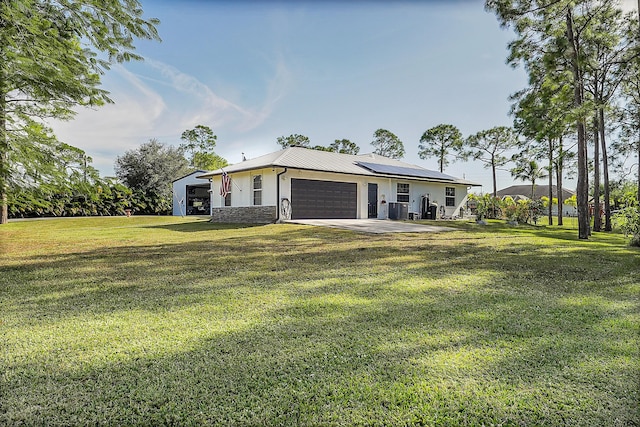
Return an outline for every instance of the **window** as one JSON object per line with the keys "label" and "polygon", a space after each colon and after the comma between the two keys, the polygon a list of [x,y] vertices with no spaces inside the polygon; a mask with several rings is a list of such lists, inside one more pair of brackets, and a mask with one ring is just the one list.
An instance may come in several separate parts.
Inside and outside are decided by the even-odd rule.
{"label": "window", "polygon": [[409,201],[409,184],[407,183],[398,183],[397,186],[397,196],[396,198],[397,202],[404,202],[408,203]]}
{"label": "window", "polygon": [[445,205],[448,207],[455,207],[456,205],[455,192],[455,188],[453,187],[446,187],[445,190]]}
{"label": "window", "polygon": [[254,176],[253,177],[253,205],[257,206],[262,205],[262,176],[260,175],[256,175]]}
{"label": "window", "polygon": [[231,192],[229,191],[224,198],[224,206],[226,207],[231,206]]}

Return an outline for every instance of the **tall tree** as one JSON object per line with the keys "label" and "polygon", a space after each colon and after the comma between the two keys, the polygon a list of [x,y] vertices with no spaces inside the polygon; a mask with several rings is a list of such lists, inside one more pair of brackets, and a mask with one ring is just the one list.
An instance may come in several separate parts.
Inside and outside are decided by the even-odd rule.
{"label": "tall tree", "polygon": [[449,164],[448,156],[454,155],[458,158],[463,148],[463,141],[462,134],[456,126],[448,124],[441,124],[425,131],[420,139],[418,155],[421,159],[425,159],[434,157],[437,158],[440,172],[443,172],[445,167]]}
{"label": "tall tree", "polygon": [[393,133],[385,129],[379,129],[374,132],[374,138],[371,144],[375,148],[374,153],[383,156],[395,159],[399,159],[403,157],[405,153],[403,142]]}
{"label": "tall tree", "polygon": [[[585,66],[585,90],[592,98],[594,102],[594,192],[593,197],[595,206],[600,206],[600,162],[602,162],[602,172],[604,195],[605,231],[612,231],[610,200],[609,168],[606,125],[605,118],[609,118],[608,112],[620,85],[626,78],[630,69],[631,58],[633,54],[630,46],[636,43],[635,35],[628,37],[629,23],[625,21],[621,10],[615,8],[611,2],[596,3],[588,9],[592,19],[591,25],[593,29],[583,37],[586,56],[590,59]],[[594,231],[601,231],[601,219],[599,213],[594,218]]]}
{"label": "tall tree", "polygon": [[[635,166],[636,172],[636,199],[640,201],[640,65],[634,65],[634,70],[631,76],[624,82],[622,87],[623,103],[620,113],[621,116],[620,121],[621,126],[620,139],[614,142],[613,147],[619,155],[625,158],[629,157],[634,159],[631,171]],[[621,161],[621,170],[625,161]],[[622,171],[622,175],[628,173],[627,171]]]}
{"label": "tall tree", "polygon": [[579,227],[578,237],[581,239],[588,239],[590,232],[588,198],[589,200],[588,171],[588,160],[586,134],[586,121],[585,114],[583,110],[584,98],[584,82],[583,77],[584,71],[581,64],[584,62],[580,38],[580,32],[576,31],[574,21],[573,3],[565,6],[566,26],[566,33],[570,48],[569,64],[573,79],[572,85],[574,92],[574,108],[576,112],[577,147],[577,160],[578,168],[577,189],[578,229]]}
{"label": "tall tree", "polygon": [[[637,200],[640,201],[640,54],[630,62],[629,72],[626,79],[624,79],[621,86],[622,106],[620,113],[621,135],[620,140],[616,142],[614,147],[618,153],[624,156],[635,157],[635,166],[637,174],[636,179],[637,188],[636,195]],[[629,38],[636,36],[636,52],[640,52],[640,23],[634,20],[629,20],[627,33]],[[640,21],[640,10],[637,17]]]}
{"label": "tall tree", "polygon": [[277,138],[277,142],[283,149],[289,147],[296,146],[310,148],[310,139],[306,136],[298,134],[293,134],[289,136],[281,136]]}
{"label": "tall tree", "polygon": [[536,161],[531,159],[526,156],[519,156],[516,161],[516,168],[511,169],[511,173],[514,178],[521,180],[524,182],[531,182],[531,199],[535,199],[535,185],[538,180],[546,177],[547,175],[544,168],[540,167]]}
{"label": "tall tree", "polygon": [[[639,135],[637,145],[637,156],[638,160],[637,169],[637,201],[640,206],[640,107],[637,114],[638,120],[637,125],[638,135]],[[633,72],[634,78],[640,80],[640,58],[636,56],[636,59],[633,63]],[[637,44],[636,49],[640,52],[640,0],[638,0],[638,25],[635,32],[637,35]],[[640,91],[636,91],[636,95],[640,94]]]}
{"label": "tall tree", "polygon": [[336,139],[334,142],[329,145],[331,151],[344,154],[348,154],[357,155],[360,149],[356,144],[351,141],[347,139],[339,139],[341,140]]}
{"label": "tall tree", "polygon": [[463,155],[464,158],[470,158],[482,162],[485,168],[491,168],[492,172],[493,186],[493,198],[497,197],[497,185],[496,170],[508,163],[511,159],[505,155],[518,146],[518,138],[512,128],[500,126],[488,130],[484,130],[468,137],[465,141]]}
{"label": "tall tree", "polygon": [[73,107],[81,105],[97,106],[111,101],[106,91],[99,88],[100,76],[115,62],[142,59],[134,51],[134,38],[159,39],[156,28],[157,20],[144,18],[142,8],[137,0],[18,0],[0,2],[0,220],[0,224],[8,221],[7,188],[16,170],[16,149],[33,157],[20,161],[36,163],[40,149],[52,150],[56,143],[49,133],[37,125],[48,118],[69,119],[74,115]]}
{"label": "tall tree", "polygon": [[[572,93],[570,84],[564,74],[558,74],[547,70],[546,64],[558,57],[557,53],[550,49],[545,54],[546,60],[531,64],[529,68],[529,79],[530,87],[511,96],[516,102],[512,108],[512,112],[515,116],[514,123],[515,130],[527,138],[526,145],[544,153],[548,161],[549,179],[549,187],[548,196],[549,200],[553,200],[553,178],[555,169],[556,188],[562,189],[565,164],[571,157],[571,153],[565,150],[563,143],[563,136],[569,132],[571,124],[565,112],[570,110],[572,105]],[[549,225],[553,225],[552,204],[548,204],[548,217]],[[558,226],[563,224],[563,210],[558,208]]]}
{"label": "tall tree", "polygon": [[593,136],[593,191],[592,195],[594,208],[593,211],[593,231],[597,232],[601,232],[601,222],[600,201],[601,199],[600,192],[601,176],[600,178],[601,165],[600,148],[601,150],[599,129],[600,125],[600,121],[597,109],[596,110],[592,128]]}
{"label": "tall tree", "polygon": [[587,59],[584,51],[583,38],[593,31],[593,17],[585,5],[594,0],[487,0],[485,4],[486,8],[495,12],[502,26],[510,26],[516,32],[516,39],[509,44],[511,53],[510,61],[513,65],[524,64],[526,70],[535,62],[543,59],[545,51],[550,47],[564,47],[556,50],[562,60],[554,61],[550,65],[556,68],[556,72],[571,76],[570,85],[573,90],[573,108],[568,112],[574,120],[577,137],[577,171],[578,239],[588,239],[590,231],[588,201],[589,197],[587,144],[585,124],[587,111],[584,94],[584,78]]}
{"label": "tall tree", "polygon": [[115,168],[116,176],[126,185],[133,190],[141,192],[152,197],[171,200],[172,186],[173,181],[189,173],[188,163],[181,150],[174,147],[164,145],[152,138],[149,142],[143,144],[137,149],[127,151],[124,155],[116,157]]}
{"label": "tall tree", "polygon": [[186,130],[182,133],[181,138],[184,142],[179,147],[188,154],[189,165],[194,169],[214,170],[228,165],[228,161],[215,153],[214,149],[216,145],[217,137],[209,126],[197,125],[194,129]]}

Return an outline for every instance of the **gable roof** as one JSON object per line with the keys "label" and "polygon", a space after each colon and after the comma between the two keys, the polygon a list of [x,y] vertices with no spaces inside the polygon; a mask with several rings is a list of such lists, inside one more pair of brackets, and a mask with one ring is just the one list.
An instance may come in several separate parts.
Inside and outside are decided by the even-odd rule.
{"label": "gable roof", "polygon": [[[196,170],[171,181],[174,182],[175,182],[191,176],[194,175],[199,175],[206,172],[206,171],[198,169],[199,170]],[[198,178],[198,176],[195,177]]]}
{"label": "gable roof", "polygon": [[[531,198],[531,184],[526,185],[516,185],[497,191],[497,196],[500,197],[509,196],[513,197],[516,196],[525,196],[525,198]],[[542,197],[548,197],[549,189],[549,185],[536,185],[534,191],[534,199],[539,199]],[[575,191],[563,188],[561,197],[562,201],[566,200],[576,194]],[[552,185],[552,193],[553,197],[558,198],[557,185]]]}
{"label": "gable roof", "polygon": [[198,176],[198,178],[209,178],[220,175],[224,172],[231,173],[276,167],[314,171],[340,173],[365,176],[400,178],[477,186],[478,184],[397,160],[374,154],[354,155],[323,151],[300,147],[289,147],[282,150],[238,163]]}

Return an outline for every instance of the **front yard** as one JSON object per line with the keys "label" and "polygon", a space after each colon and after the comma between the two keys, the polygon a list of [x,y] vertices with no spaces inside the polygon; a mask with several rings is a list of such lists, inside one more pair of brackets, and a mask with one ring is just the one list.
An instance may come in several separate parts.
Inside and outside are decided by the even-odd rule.
{"label": "front yard", "polygon": [[14,222],[0,228],[0,425],[524,425],[640,426],[640,359],[639,340],[640,250],[627,247],[621,235],[596,234],[589,242],[577,242],[575,231],[554,228],[459,225],[460,230],[446,233],[370,235],[341,230],[292,225],[242,227],[213,225],[205,221],[167,217],[133,217]]}

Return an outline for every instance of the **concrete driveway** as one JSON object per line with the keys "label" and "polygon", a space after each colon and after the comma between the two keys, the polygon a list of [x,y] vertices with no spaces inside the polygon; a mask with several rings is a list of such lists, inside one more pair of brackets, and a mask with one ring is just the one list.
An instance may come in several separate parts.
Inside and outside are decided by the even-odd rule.
{"label": "concrete driveway", "polygon": [[308,220],[288,220],[284,222],[290,223],[338,228],[367,233],[381,234],[384,233],[416,233],[454,231],[454,228],[443,226],[428,225],[409,222],[373,219],[310,219]]}

